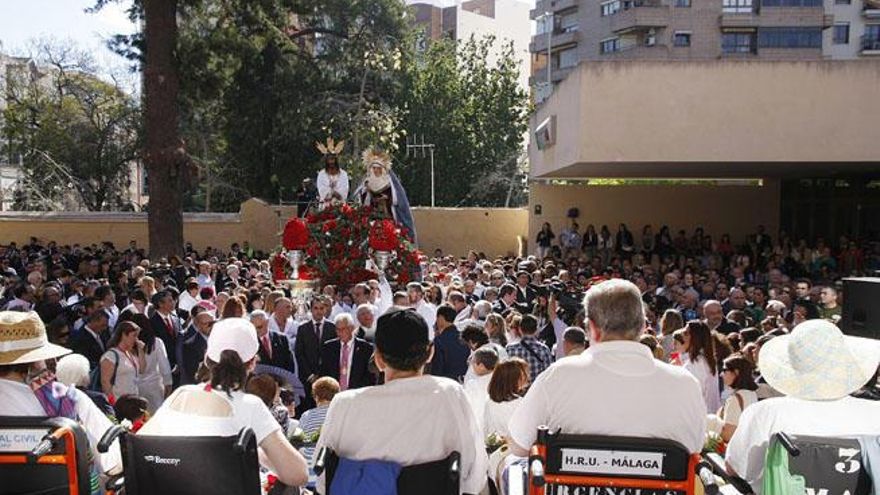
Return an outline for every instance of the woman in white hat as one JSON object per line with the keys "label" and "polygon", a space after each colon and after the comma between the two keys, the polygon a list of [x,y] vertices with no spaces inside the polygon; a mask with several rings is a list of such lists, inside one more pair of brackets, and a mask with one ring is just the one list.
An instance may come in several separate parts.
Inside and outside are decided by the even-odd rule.
{"label": "woman in white hat", "polygon": [[2,311],[0,315],[0,399],[0,416],[23,417],[67,417],[81,423],[87,435],[100,472],[106,472],[122,464],[118,444],[114,444],[108,454],[98,454],[95,447],[102,436],[112,425],[106,416],[100,411],[86,394],[74,387],[68,387],[55,381],[45,364],[46,360],[54,359],[70,353],[69,349],[49,343],[43,323],[36,312],[14,312]]}
{"label": "woman in white hat", "polygon": [[218,321],[214,326],[208,339],[204,362],[209,378],[205,384],[182,386],[169,396],[150,421],[139,431],[138,435],[173,436],[233,436],[246,426],[254,431],[258,444],[265,454],[266,467],[273,471],[283,483],[289,486],[304,486],[308,480],[308,471],[306,462],[302,455],[292,447],[282,433],[281,427],[264,403],[257,397],[243,392],[248,375],[253,371],[259,346],[255,328],[248,320],[241,318],[229,318]]}
{"label": "woman in white hat", "polygon": [[778,432],[803,435],[834,437],[865,435],[880,435],[880,402],[858,399],[850,396],[871,379],[880,365],[880,341],[846,336],[833,324],[825,320],[808,320],[794,328],[791,334],[774,338],[761,347],[758,364],[766,383],[786,396],[764,400],[747,408],[740,418],[739,424],[728,446],[726,460],[730,469],[749,482],[757,495],[761,495],[766,450],[771,436]]}

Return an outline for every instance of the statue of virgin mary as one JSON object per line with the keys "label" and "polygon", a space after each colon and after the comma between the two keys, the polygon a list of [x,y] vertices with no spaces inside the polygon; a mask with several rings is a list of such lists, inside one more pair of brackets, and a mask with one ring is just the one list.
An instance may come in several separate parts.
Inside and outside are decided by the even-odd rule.
{"label": "statue of virgin mary", "polygon": [[398,178],[391,169],[391,157],[384,151],[372,149],[365,150],[362,156],[366,170],[366,175],[357,195],[363,205],[370,206],[382,216],[391,218],[400,226],[406,228],[412,241],[416,244],[416,235],[414,223],[407,196]]}

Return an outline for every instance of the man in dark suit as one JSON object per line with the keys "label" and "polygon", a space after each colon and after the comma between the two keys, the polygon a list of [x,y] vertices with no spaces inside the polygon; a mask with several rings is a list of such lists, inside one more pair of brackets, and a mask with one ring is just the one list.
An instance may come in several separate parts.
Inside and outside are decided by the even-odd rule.
{"label": "man in dark suit", "polygon": [[434,354],[431,364],[431,374],[435,376],[443,376],[460,382],[468,370],[468,358],[470,354],[470,347],[460,339],[460,333],[454,323],[456,312],[452,306],[442,305],[437,309],[436,330],[434,345]]}
{"label": "man in dark suit", "polygon": [[517,290],[515,286],[509,283],[501,286],[499,290],[499,298],[493,305],[493,312],[503,315],[510,309],[515,309],[523,313],[527,313],[526,306],[525,304],[519,304],[517,301]]}
{"label": "man in dark suit", "polygon": [[536,290],[530,285],[531,281],[531,277],[527,271],[521,271],[517,274],[516,295],[516,302],[531,311],[534,305],[534,302],[537,296]]}
{"label": "man in dark suit", "polygon": [[336,337],[336,326],[325,319],[331,305],[329,299],[323,296],[319,296],[314,299],[311,306],[312,320],[305,323],[298,327],[294,344],[294,351],[298,376],[305,389],[306,395],[302,405],[303,411],[316,406],[311,396],[311,385],[320,376],[321,368],[321,348],[324,343]]}
{"label": "man in dark suit", "polygon": [[[165,345],[166,349],[178,349],[178,340],[182,335],[182,326],[180,320],[174,311],[175,307],[173,296],[168,291],[160,291],[153,296],[152,301],[155,311],[150,318],[150,322],[157,337],[161,339]],[[174,387],[177,387],[180,383],[180,372],[177,361],[177,353],[168,352],[168,358],[172,371]]]}
{"label": "man in dark suit", "polygon": [[177,361],[180,374],[180,381],[182,385],[199,383],[196,377],[199,365],[203,362],[207,347],[207,341],[215,320],[214,313],[199,306],[194,306],[195,314],[192,324],[184,335],[178,339],[179,349]]}
{"label": "man in dark suit", "polygon": [[71,349],[75,352],[84,356],[89,360],[90,368],[93,369],[98,366],[101,357],[106,350],[108,321],[108,315],[102,311],[95,311],[89,315],[83,327],[82,331],[72,338],[71,343]]}
{"label": "man in dark suit", "polygon": [[337,338],[324,343],[321,350],[321,375],[332,377],[339,382],[341,391],[369,386],[375,383],[374,376],[370,371],[369,365],[373,350],[373,346],[365,340],[354,338],[354,332],[357,326],[350,314],[342,313],[336,317],[336,328]]}
{"label": "man in dark suit", "polygon": [[268,326],[268,316],[263,310],[256,310],[250,315],[250,320],[256,328],[259,345],[258,354],[260,364],[272,366],[284,369],[292,373],[296,373],[296,363],[290,351],[288,338],[280,333],[270,332]]}

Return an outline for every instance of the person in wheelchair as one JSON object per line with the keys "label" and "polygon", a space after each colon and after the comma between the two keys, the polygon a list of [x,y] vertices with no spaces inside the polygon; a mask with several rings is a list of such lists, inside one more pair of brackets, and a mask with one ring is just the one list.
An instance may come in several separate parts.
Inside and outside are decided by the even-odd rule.
{"label": "person in wheelchair", "polygon": [[774,338],[762,346],[759,356],[759,365],[763,376],[769,385],[786,396],[767,399],[749,407],[744,411],[726,452],[727,471],[747,481],[756,495],[761,495],[766,454],[770,438],[777,433],[831,437],[866,435],[880,435],[880,403],[850,396],[871,379],[880,364],[880,341],[846,336],[833,324],[825,320],[816,319],[806,321],[795,327],[791,334]]}
{"label": "person in wheelchair", "polygon": [[649,349],[637,341],[645,326],[645,313],[639,289],[629,281],[612,279],[593,286],[587,293],[584,300],[591,345],[582,355],[559,360],[537,378],[510,421],[511,451],[518,456],[527,456],[531,446],[535,443],[539,426],[546,425],[552,432],[561,429],[562,433],[657,438],[677,441],[691,453],[699,453],[704,445],[706,422],[706,408],[700,386],[694,377],[684,369],[656,360]]}
{"label": "person in wheelchair", "polygon": [[260,398],[243,392],[248,374],[253,371],[259,346],[254,326],[244,318],[228,318],[219,321],[214,325],[208,340],[204,363],[208,369],[209,379],[205,384],[182,386],[169,396],[155,414],[138,433],[138,435],[157,436],[234,436],[243,428],[251,428],[264,455],[260,459],[270,471],[274,472],[282,483],[289,486],[304,486],[308,480],[308,471],[305,459],[283,436],[281,426]]}
{"label": "person in wheelchair", "polygon": [[44,362],[72,353],[69,349],[49,343],[43,323],[36,312],[12,312],[2,311],[0,315],[0,399],[0,416],[13,417],[66,417],[80,423],[87,434],[95,463],[96,470],[100,473],[106,473],[121,465],[121,458],[117,442],[106,454],[98,454],[96,448],[98,442],[105,432],[113,426],[110,421],[84,392],[74,387],[69,387],[56,381]]}
{"label": "person in wheelchair", "polygon": [[[478,494],[486,485],[487,459],[483,436],[462,386],[451,379],[424,374],[424,367],[433,354],[428,325],[420,315],[411,309],[392,309],[377,320],[375,360],[377,367],[385,373],[385,384],[346,391],[336,395],[331,403],[315,450],[332,449],[339,457],[353,461],[387,461],[404,467],[441,460],[456,451],[460,454],[460,492]],[[318,493],[325,493],[325,471],[318,479]]]}

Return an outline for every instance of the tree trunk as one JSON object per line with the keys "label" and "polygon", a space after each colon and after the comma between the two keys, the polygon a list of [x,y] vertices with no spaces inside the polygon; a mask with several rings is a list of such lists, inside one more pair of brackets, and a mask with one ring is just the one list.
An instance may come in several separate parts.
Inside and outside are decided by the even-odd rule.
{"label": "tree trunk", "polygon": [[176,17],[177,11],[177,0],[151,0],[143,2],[145,18],[144,30],[145,42],[144,91],[145,132],[146,136],[145,163],[148,174],[149,202],[148,220],[150,253],[153,258],[165,257],[183,253],[182,193],[188,165],[183,143],[179,136],[178,123],[178,102],[179,80],[174,52],[176,47],[177,33]]}

